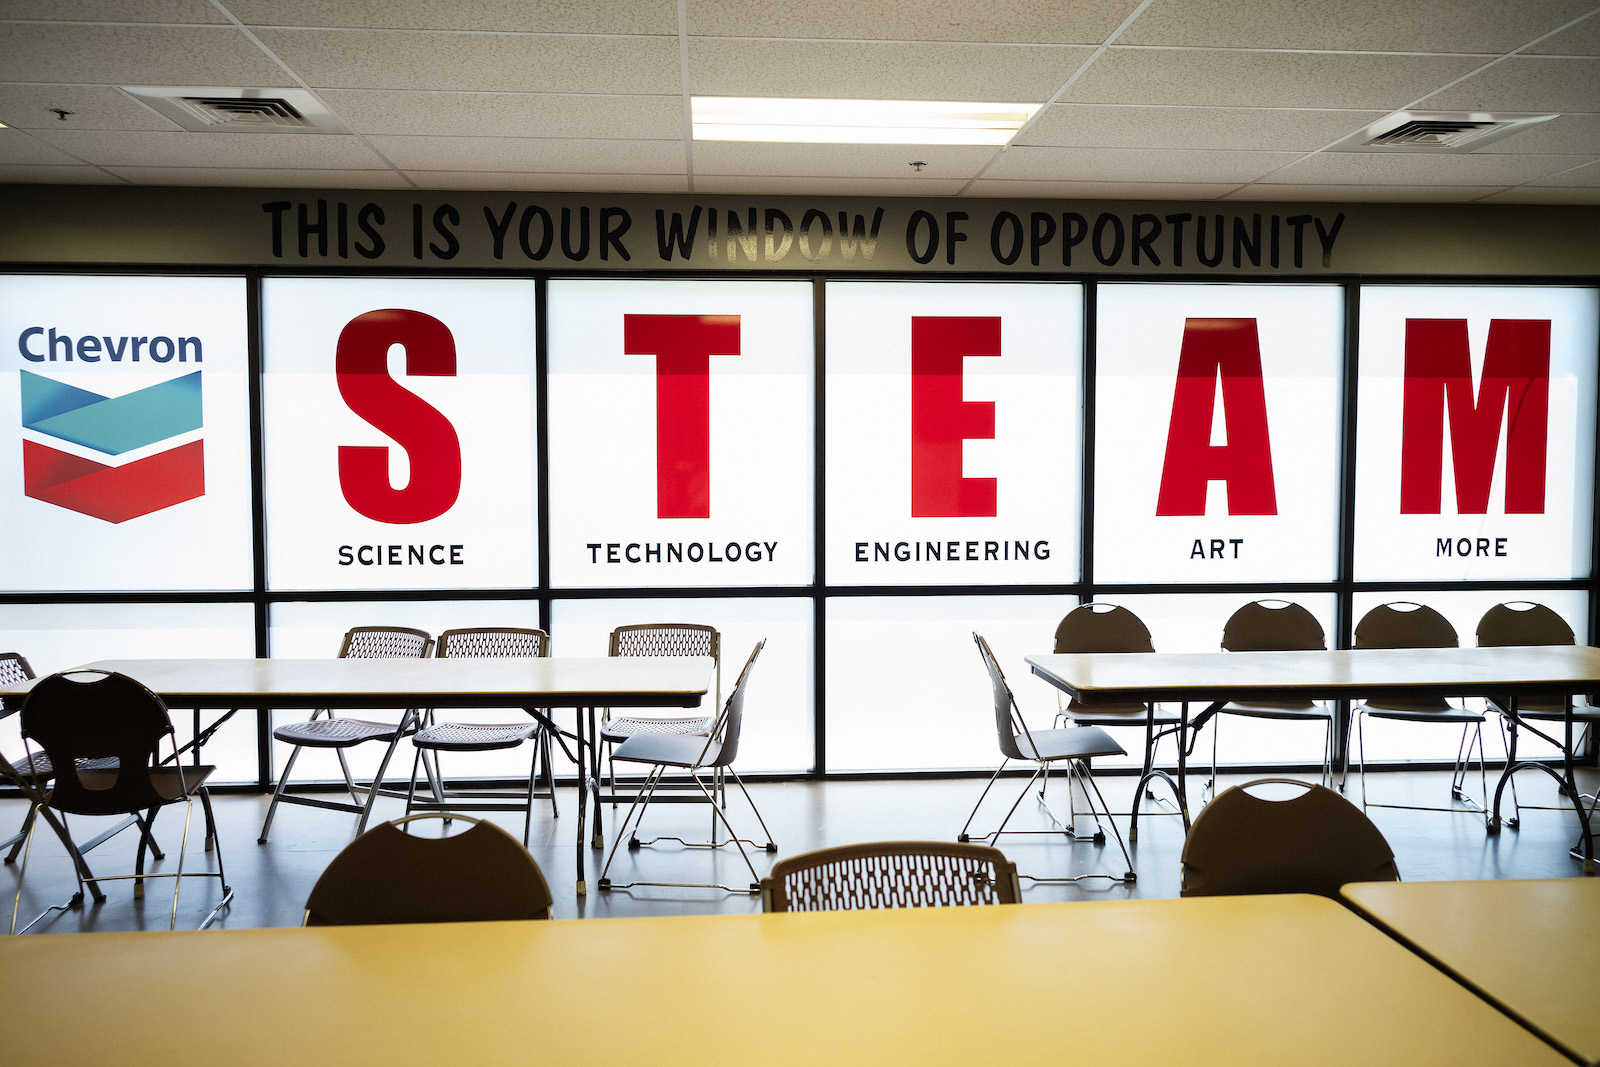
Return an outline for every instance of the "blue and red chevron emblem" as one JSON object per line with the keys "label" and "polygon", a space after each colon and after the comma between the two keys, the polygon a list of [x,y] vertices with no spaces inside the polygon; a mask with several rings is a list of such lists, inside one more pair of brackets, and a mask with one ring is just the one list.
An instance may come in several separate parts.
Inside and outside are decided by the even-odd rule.
{"label": "blue and red chevron emblem", "polygon": [[[26,429],[114,457],[202,428],[201,375],[198,371],[117,397],[104,397],[24,370],[21,374],[22,425]],[[24,495],[115,524],[205,495],[203,442],[197,440],[120,465],[102,463],[30,440],[23,440]]]}

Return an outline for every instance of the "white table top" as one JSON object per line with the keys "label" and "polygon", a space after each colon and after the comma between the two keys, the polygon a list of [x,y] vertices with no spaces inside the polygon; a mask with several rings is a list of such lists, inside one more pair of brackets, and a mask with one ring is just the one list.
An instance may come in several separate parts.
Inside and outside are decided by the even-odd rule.
{"label": "white table top", "polygon": [[[714,663],[709,657],[555,657],[549,658],[379,659],[138,659],[93,661],[85,667],[122,672],[146,685],[173,707],[384,708],[407,706],[457,707],[698,706],[708,690]],[[0,687],[0,698],[23,695],[31,683]]]}
{"label": "white table top", "polygon": [[[40,935],[0,940],[0,1001],[7,1013],[5,1052],[19,1064],[61,1059],[117,1064],[520,1063],[640,1062],[697,1065],[744,1056],[769,1064],[1175,1063],[1239,1067],[1551,1065],[1568,1062],[1535,1036],[1338,903],[1308,895],[1050,904],[860,912],[163,933]],[[620,1024],[613,994],[637,989]]]}
{"label": "white table top", "polygon": [[1451,882],[1363,883],[1343,887],[1342,894],[1357,909],[1427,958],[1585,1063],[1600,1059],[1600,997],[1595,988],[1596,967],[1600,965],[1600,882],[1593,878]]}
{"label": "white table top", "polygon": [[1317,699],[1411,695],[1426,693],[1455,696],[1525,695],[1582,693],[1600,687],[1600,648],[1585,646],[1522,646],[1489,648],[1328,650],[1324,651],[1027,655],[1033,673],[1085,702],[1156,701],[1270,700],[1291,697]]}

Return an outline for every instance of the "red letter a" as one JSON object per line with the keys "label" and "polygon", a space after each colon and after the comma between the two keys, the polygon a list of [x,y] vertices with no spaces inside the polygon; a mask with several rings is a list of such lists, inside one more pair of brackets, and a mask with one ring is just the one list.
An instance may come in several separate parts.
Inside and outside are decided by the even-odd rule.
{"label": "red letter a", "polygon": [[[1207,487],[1212,479],[1226,482],[1229,515],[1276,515],[1277,511],[1256,319],[1186,319],[1156,514],[1160,516],[1204,516]],[[1227,445],[1210,445],[1219,375]]]}

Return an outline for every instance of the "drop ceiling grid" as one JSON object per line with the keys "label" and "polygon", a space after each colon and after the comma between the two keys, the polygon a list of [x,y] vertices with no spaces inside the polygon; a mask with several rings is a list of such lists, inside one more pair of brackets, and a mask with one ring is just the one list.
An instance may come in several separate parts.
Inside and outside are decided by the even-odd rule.
{"label": "drop ceiling grid", "polygon": [[[1097,0],[1043,7],[1029,0],[996,0],[978,10],[960,0],[861,4],[846,0],[685,0],[688,69],[679,61],[679,0],[596,5],[559,0],[223,0],[222,6],[261,39],[270,56],[202,0],[73,0],[6,0],[0,25],[0,119],[24,131],[0,140],[0,180],[80,180],[228,184],[220,175],[325,174],[330,188],[348,180],[452,188],[594,183],[595,192],[686,183],[692,151],[697,190],[746,192],[892,190],[882,195],[949,195],[944,184],[978,173],[967,195],[1275,198],[1285,186],[1338,200],[1339,192],[1493,199],[1526,182],[1531,196],[1595,203],[1593,165],[1600,155],[1600,8],[1591,1],[1330,0],[1276,4],[1268,20],[1255,0]],[[1049,100],[1117,26],[1138,15],[1009,151],[902,146],[719,145],[686,142],[683,90],[701,94]],[[121,96],[117,84],[293,85],[278,60],[326,100],[359,137],[286,137],[274,142],[342,142],[346,147],[295,147],[268,161],[235,135],[186,134]],[[1325,163],[1315,150],[1416,99],[1435,109],[1561,110],[1567,117],[1451,163],[1428,157]],[[68,131],[51,124],[50,105],[81,113]],[[912,158],[928,158],[930,173],[910,178],[901,171]]]}

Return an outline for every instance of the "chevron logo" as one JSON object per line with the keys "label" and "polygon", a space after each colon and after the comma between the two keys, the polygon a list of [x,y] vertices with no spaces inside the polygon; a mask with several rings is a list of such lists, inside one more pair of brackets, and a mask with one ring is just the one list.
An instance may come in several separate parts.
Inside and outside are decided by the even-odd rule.
{"label": "chevron logo", "polygon": [[[201,371],[115,397],[108,397],[20,370],[23,428],[114,457],[202,428]],[[119,523],[205,495],[203,442],[198,440],[118,465],[100,462],[27,439],[23,440],[24,495],[111,523]]]}

